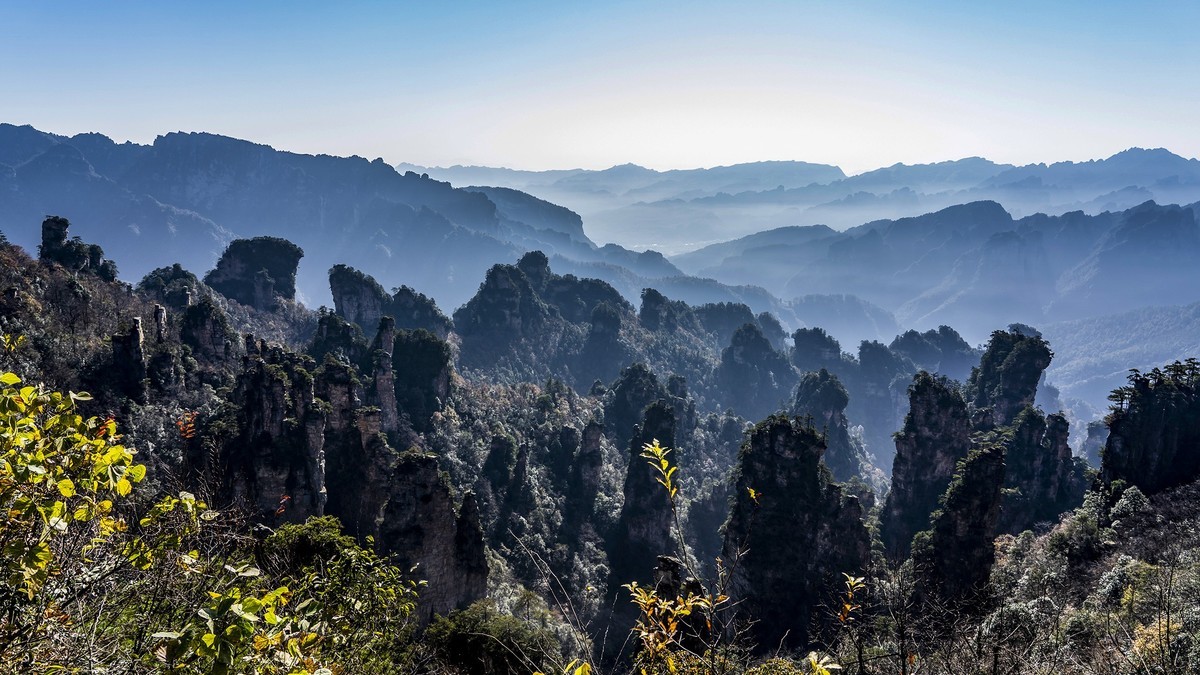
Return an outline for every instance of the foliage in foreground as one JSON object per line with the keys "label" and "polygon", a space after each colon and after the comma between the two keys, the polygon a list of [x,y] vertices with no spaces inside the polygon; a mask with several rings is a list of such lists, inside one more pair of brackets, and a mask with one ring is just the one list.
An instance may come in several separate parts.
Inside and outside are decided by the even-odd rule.
{"label": "foliage in foreground", "polygon": [[82,418],[75,407],[87,395],[56,393],[22,383],[14,373],[0,374],[0,506],[9,516],[0,522],[0,672],[27,673],[90,671],[101,668],[125,672],[282,673],[396,672],[405,662],[404,640],[418,591],[408,575],[339,533],[337,522],[329,519],[283,528],[261,542],[241,534],[247,529],[232,515],[211,510],[187,491],[150,500],[134,491],[146,474],[145,466],[135,462],[135,451],[122,445],[114,419]]}

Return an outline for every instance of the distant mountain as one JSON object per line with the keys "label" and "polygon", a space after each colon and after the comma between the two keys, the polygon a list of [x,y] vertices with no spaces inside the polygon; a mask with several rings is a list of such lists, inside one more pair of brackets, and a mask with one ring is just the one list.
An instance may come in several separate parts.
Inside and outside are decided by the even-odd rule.
{"label": "distant mountain", "polygon": [[1133,148],[1096,161],[1012,166],[977,157],[918,165],[899,164],[846,177],[835,167],[788,162],[751,163],[703,170],[656,172],[632,164],[599,171],[580,170],[533,172],[475,167],[415,168],[447,181],[470,175],[472,182],[516,188],[574,210],[582,216],[591,235],[635,249],[654,248],[670,255],[680,255],[707,245],[770,229],[823,224],[840,230],[877,220],[893,220],[933,212],[958,204],[992,200],[1018,218],[1040,213],[1059,215],[1078,210],[1090,215],[1129,209],[1147,201],[1185,204],[1200,200],[1200,161],[1177,156],[1166,150]]}
{"label": "distant mountain", "polygon": [[[32,250],[37,246],[37,226],[48,213],[70,218],[73,233],[104,247],[125,278],[134,281],[167,259],[199,274],[211,269],[220,253],[231,239],[268,235],[287,238],[305,250],[296,281],[299,296],[311,305],[329,302],[328,271],[335,263],[349,263],[369,272],[388,288],[406,285],[430,294],[444,307],[455,308],[471,297],[489,267],[539,249],[574,268],[613,282],[633,302],[653,279],[671,278],[693,303],[749,298],[757,308],[779,307],[780,302],[761,289],[731,289],[717,281],[690,280],[663,256],[652,251],[633,251],[615,244],[597,246],[584,231],[584,222],[576,212],[505,186],[460,188],[412,171],[401,173],[381,160],[297,154],[246,141],[206,133],[169,133],[149,145],[119,143],[95,133],[67,137],[0,123],[0,228],[13,242]],[[638,168],[618,168],[609,174],[645,175],[648,182],[660,181],[673,173]],[[555,181],[568,179],[573,172],[550,172]]]}
{"label": "distant mountain", "polygon": [[758,285],[783,298],[815,294],[851,294],[893,313],[900,326],[926,329],[949,323],[974,342],[982,341],[999,322],[1043,323],[1096,316],[1168,302],[1183,304],[1200,300],[1200,279],[1190,262],[1200,257],[1200,232],[1193,207],[1161,206],[1151,201],[1121,212],[1090,215],[1077,211],[1058,216],[1039,214],[1015,220],[997,203],[988,201],[953,206],[920,216],[872,222],[839,233],[820,226],[775,229],[703,248],[673,259],[684,270],[730,284]]}

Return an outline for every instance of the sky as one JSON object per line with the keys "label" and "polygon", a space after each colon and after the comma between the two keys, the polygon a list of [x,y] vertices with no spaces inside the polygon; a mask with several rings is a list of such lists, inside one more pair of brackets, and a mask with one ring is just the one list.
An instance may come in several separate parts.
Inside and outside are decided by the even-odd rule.
{"label": "sky", "polygon": [[144,144],[170,131],[205,131],[243,138],[298,152],[353,155],[431,166],[474,164],[528,169],[599,168],[630,162],[658,169],[705,167],[751,161],[791,159],[836,164],[851,174],[899,162],[918,163],[977,156],[1015,164],[1101,158],[1130,147],[1165,147],[1186,157],[1200,156],[1200,54],[1194,44],[1200,3],[1075,1],[937,2],[735,2],[383,2],[0,2],[0,121],[68,135],[89,130]]}

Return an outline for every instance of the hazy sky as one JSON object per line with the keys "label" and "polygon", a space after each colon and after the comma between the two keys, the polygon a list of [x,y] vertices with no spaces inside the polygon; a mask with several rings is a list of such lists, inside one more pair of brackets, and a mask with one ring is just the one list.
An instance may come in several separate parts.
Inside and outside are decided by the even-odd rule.
{"label": "hazy sky", "polygon": [[1130,146],[1165,147],[1189,157],[1200,155],[1200,51],[1196,48],[1199,2],[1023,2],[652,2],[243,2],[0,2],[0,120],[66,134],[95,130],[120,140],[149,142],[160,133],[178,130],[222,133],[296,151],[383,158],[429,165],[464,163],[534,168],[603,167],[627,161],[664,169],[775,159],[798,159],[838,164],[850,173],[902,162],[928,162],[977,155],[1012,163],[1103,157]]}

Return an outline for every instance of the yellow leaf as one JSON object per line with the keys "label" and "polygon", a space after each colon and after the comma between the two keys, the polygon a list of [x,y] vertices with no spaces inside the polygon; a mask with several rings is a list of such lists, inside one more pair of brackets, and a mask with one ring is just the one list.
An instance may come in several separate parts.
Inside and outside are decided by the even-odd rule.
{"label": "yellow leaf", "polygon": [[70,497],[75,496],[76,490],[74,482],[69,479],[62,479],[57,484],[58,490],[63,497]]}
{"label": "yellow leaf", "polygon": [[130,494],[132,490],[132,486],[129,480],[123,477],[116,483],[115,488],[118,495],[121,496],[126,496]]}

